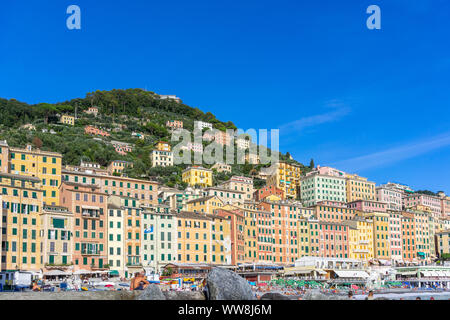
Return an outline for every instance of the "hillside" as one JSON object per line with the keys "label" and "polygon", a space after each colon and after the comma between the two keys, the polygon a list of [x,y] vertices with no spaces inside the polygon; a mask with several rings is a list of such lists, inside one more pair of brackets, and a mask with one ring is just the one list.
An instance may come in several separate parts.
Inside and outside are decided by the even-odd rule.
{"label": "hillside", "polygon": [[[42,103],[31,105],[15,100],[0,99],[0,139],[7,140],[9,145],[17,147],[24,147],[28,144],[32,144],[45,150],[63,153],[63,164],[78,165],[81,160],[95,162],[105,167],[111,160],[124,160],[134,162],[134,167],[127,172],[128,176],[143,178],[155,178],[170,186],[186,187],[181,181],[181,172],[187,165],[163,168],[161,167],[151,168],[150,152],[154,149],[155,143],[160,140],[170,142],[170,132],[166,129],[165,125],[168,120],[183,120],[184,128],[193,131],[194,120],[200,120],[212,123],[214,128],[224,131],[228,129],[237,129],[232,121],[223,122],[219,120],[210,112],[204,112],[199,109],[169,99],[163,100],[155,93],[139,89],[129,89],[125,90],[98,91],[87,94],[85,98],[79,98],[55,104]],[[215,183],[228,179],[232,174],[249,176],[251,172],[259,169],[262,165],[233,165],[231,174],[214,174]],[[135,149],[126,155],[119,155],[109,142],[118,141],[133,144]],[[97,137],[84,134],[84,129],[86,125],[96,126],[110,133],[111,137]],[[59,117],[63,114],[78,115],[74,126],[66,125],[59,123]],[[83,112],[92,106],[96,106],[99,110],[97,117]],[[133,132],[145,135],[144,141],[132,135]],[[286,155],[281,154],[280,159],[295,162]],[[35,127],[31,130],[20,127],[29,124]],[[262,185],[262,181],[255,181],[256,186]],[[300,164],[307,172],[309,168]]]}

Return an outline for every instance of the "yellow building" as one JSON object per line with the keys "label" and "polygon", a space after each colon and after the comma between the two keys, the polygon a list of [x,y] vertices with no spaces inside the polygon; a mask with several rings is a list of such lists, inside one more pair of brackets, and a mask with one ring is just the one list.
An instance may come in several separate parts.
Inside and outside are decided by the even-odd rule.
{"label": "yellow building", "polygon": [[182,172],[182,181],[187,183],[190,186],[195,186],[197,185],[203,187],[212,186],[212,170],[201,167],[190,167],[188,168]]}
{"label": "yellow building", "polygon": [[389,223],[389,214],[380,212],[372,212],[368,213],[359,213],[357,214],[373,221],[373,246],[374,258],[384,260],[390,260],[391,256],[390,251]]}
{"label": "yellow building", "polygon": [[113,175],[122,175],[123,172],[126,168],[133,167],[133,163],[131,162],[120,160],[114,160],[108,165],[107,170],[108,174]]}
{"label": "yellow building", "polygon": [[46,205],[59,205],[59,187],[61,182],[62,155],[63,154],[39,150],[40,149],[33,150],[30,144],[24,149],[14,148],[10,148],[10,172],[13,174],[35,177],[40,179],[43,192],[43,200]]}
{"label": "yellow building", "polygon": [[169,143],[168,142],[160,141],[159,141],[156,146],[156,149],[159,151],[165,151],[169,152],[171,151],[171,147]]}
{"label": "yellow building", "polygon": [[299,258],[310,255],[309,228],[309,222],[307,217],[299,216],[297,225],[298,227],[298,254]]}
{"label": "yellow building", "polygon": [[361,177],[355,174],[346,174],[346,184],[347,202],[352,202],[358,200],[367,200],[376,201],[376,191],[375,186],[376,186],[375,182],[368,181],[368,178]]}
{"label": "yellow building", "polygon": [[222,200],[221,200],[216,196],[208,196],[206,197],[198,198],[187,202],[187,211],[191,212],[209,214],[213,214],[215,210],[224,207],[224,204]]}
{"label": "yellow building", "polygon": [[61,123],[69,125],[74,126],[75,122],[75,117],[73,116],[66,115],[62,115],[60,119],[60,121]]}
{"label": "yellow building", "polygon": [[274,185],[280,189],[284,192],[286,198],[296,199],[299,197],[300,185],[301,167],[297,165],[285,163],[286,162],[279,162],[274,164],[271,168],[271,175],[267,179],[267,186]]}
{"label": "yellow building", "polygon": [[231,228],[229,220],[212,215],[207,215],[190,212],[181,212],[176,215],[177,223],[177,242],[177,263],[202,263],[227,264],[231,264],[231,243],[230,232]]}
{"label": "yellow building", "polygon": [[9,173],[9,148],[8,144],[6,140],[2,140],[4,141],[0,141],[0,172],[5,173]]}
{"label": "yellow building", "polygon": [[449,258],[450,256],[450,231],[444,231],[436,234],[436,244],[437,254],[439,258]]}
{"label": "yellow building", "polygon": [[352,220],[343,222],[349,226],[349,258],[363,261],[366,263],[374,257],[373,244],[373,220],[363,218],[359,216],[355,216]]}
{"label": "yellow building", "polygon": [[40,179],[33,177],[4,173],[0,173],[0,183],[3,212],[2,220],[4,228],[6,225],[6,234],[2,234],[2,249],[1,270],[40,270],[43,263],[41,252],[40,226],[41,224],[40,214],[42,209],[42,198],[43,194],[40,183]]}

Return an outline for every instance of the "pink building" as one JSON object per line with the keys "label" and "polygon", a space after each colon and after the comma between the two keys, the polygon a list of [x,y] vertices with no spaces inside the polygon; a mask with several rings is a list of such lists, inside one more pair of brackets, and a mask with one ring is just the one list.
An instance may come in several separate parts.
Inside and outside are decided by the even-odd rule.
{"label": "pink building", "polygon": [[429,207],[435,217],[440,216],[441,216],[442,213],[441,200],[439,197],[422,194],[417,194],[416,192],[416,194],[409,196],[408,196],[404,198],[406,208],[407,207],[413,207],[417,205],[420,205]]}
{"label": "pink building", "polygon": [[399,211],[402,210],[403,202],[403,196],[402,192],[398,190],[393,188],[383,187],[377,187],[376,190],[377,201],[382,202],[387,204],[387,209]]}
{"label": "pink building", "polygon": [[311,175],[315,174],[324,175],[341,177],[345,177],[346,173],[342,171],[334,168],[328,167],[317,166],[314,170],[308,173],[307,175]]}
{"label": "pink building", "polygon": [[341,258],[349,258],[348,231],[348,225],[337,223],[321,222],[319,223],[320,233],[320,256],[324,257]]}
{"label": "pink building", "polygon": [[401,211],[389,211],[389,236],[390,242],[391,260],[399,261],[402,260],[403,255],[402,246],[402,216]]}
{"label": "pink building", "polygon": [[203,144],[201,143],[196,143],[188,142],[186,146],[181,147],[182,151],[183,149],[186,150],[193,151],[197,153],[203,153]]}
{"label": "pink building", "polygon": [[167,120],[166,127],[173,129],[182,129],[183,127],[183,121],[175,120],[169,120],[168,122]]}
{"label": "pink building", "polygon": [[85,132],[85,134],[99,135],[109,137],[110,135],[109,133],[105,131],[92,126],[85,126],[84,130]]}
{"label": "pink building", "polygon": [[441,199],[441,211],[443,216],[450,216],[450,197],[445,195],[444,193],[440,193],[439,195]]}
{"label": "pink building", "polygon": [[386,203],[374,201],[364,200],[359,200],[348,203],[348,208],[349,208],[364,212],[385,212],[387,211],[387,207]]}

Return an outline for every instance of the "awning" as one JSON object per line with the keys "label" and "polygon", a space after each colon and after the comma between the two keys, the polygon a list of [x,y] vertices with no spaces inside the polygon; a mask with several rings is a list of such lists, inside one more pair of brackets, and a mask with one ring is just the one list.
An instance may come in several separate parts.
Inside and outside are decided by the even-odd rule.
{"label": "awning", "polygon": [[427,271],[421,271],[420,273],[425,277],[429,277],[433,276],[432,273],[433,272]]}
{"label": "awning", "polygon": [[100,210],[100,208],[96,206],[94,206],[82,205],[82,207],[81,205],[82,209],[87,209],[96,210]]}
{"label": "awning", "polygon": [[45,275],[43,276],[67,276],[72,274],[70,273],[59,270],[52,270],[43,274]]}
{"label": "awning", "polygon": [[362,271],[342,270],[333,270],[339,278],[369,278],[369,276],[366,272]]}
{"label": "awning", "polygon": [[417,275],[417,272],[415,271],[403,271],[405,272],[400,272],[397,274],[404,275]]}
{"label": "awning", "polygon": [[111,270],[110,269],[109,274],[115,276],[119,276],[119,271],[117,270]]}
{"label": "awning", "polygon": [[93,274],[94,272],[92,271],[80,269],[81,270],[78,270],[73,273],[74,275],[87,274]]}
{"label": "awning", "polygon": [[289,271],[289,269],[285,271],[286,276],[287,275],[304,274],[310,274],[315,270],[299,269],[290,269]]}

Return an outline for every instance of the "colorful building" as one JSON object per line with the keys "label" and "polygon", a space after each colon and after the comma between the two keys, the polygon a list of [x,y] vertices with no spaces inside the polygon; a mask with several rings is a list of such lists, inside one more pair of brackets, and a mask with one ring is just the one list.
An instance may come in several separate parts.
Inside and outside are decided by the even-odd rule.
{"label": "colorful building", "polygon": [[320,171],[313,171],[302,178],[301,187],[301,200],[305,206],[312,206],[321,201],[327,200],[339,202],[347,202],[346,179],[343,177],[335,175],[329,175],[321,174]]}
{"label": "colorful building", "polygon": [[231,223],[231,230],[230,234],[231,244],[231,264],[234,265],[245,263],[245,218],[244,214],[241,210],[237,209],[226,210],[222,209],[218,209],[213,213],[216,215],[230,221]]}
{"label": "colorful building", "polygon": [[341,223],[345,221],[352,220],[356,214],[356,209],[348,208],[345,203],[328,201],[322,201],[312,207],[314,211],[315,215],[319,221]]}
{"label": "colorful building", "polygon": [[284,191],[278,188],[274,185],[271,185],[267,186],[267,185],[255,191],[254,192],[254,199],[257,201],[262,201],[267,197],[271,195],[274,195],[280,198],[280,200],[284,200]]}
{"label": "colorful building", "polygon": [[74,116],[66,115],[62,115],[60,119],[60,121],[61,123],[69,125],[74,126],[75,122],[75,118]]}
{"label": "colorful building", "polygon": [[9,148],[10,162],[10,173],[40,178],[43,192],[43,200],[46,205],[57,205],[59,202],[59,187],[61,183],[62,154],[52,152],[44,151],[37,149],[32,149],[31,145],[28,145],[25,149],[13,148]]}
{"label": "colorful building", "polygon": [[404,198],[405,207],[410,208],[416,206],[426,206],[430,208],[432,212],[435,217],[438,217],[442,215],[441,199],[439,198],[440,197],[423,194],[415,193],[415,194],[408,196]]}
{"label": "colorful building", "polygon": [[89,126],[85,126],[84,130],[85,132],[85,134],[94,135],[99,135],[105,137],[109,137],[110,135],[111,134],[106,131],[92,126],[87,125]]}
{"label": "colorful building", "polygon": [[208,214],[213,214],[216,209],[221,209],[224,205],[223,201],[218,197],[214,195],[210,196],[195,199],[188,201],[186,205],[189,212]]}
{"label": "colorful building", "polygon": [[107,170],[108,174],[111,175],[121,175],[126,168],[131,168],[133,167],[133,163],[128,161],[118,160],[114,160],[108,165]]}
{"label": "colorful building", "polygon": [[349,258],[363,261],[367,265],[369,261],[373,259],[374,255],[373,246],[373,222],[371,219],[367,219],[360,216],[356,216],[351,220],[343,222],[348,225],[349,229]]}
{"label": "colorful building", "polygon": [[177,219],[177,238],[178,242],[177,253],[177,263],[203,263],[226,264],[231,264],[231,239],[230,237],[231,225],[230,221],[221,217],[190,212],[181,212],[176,215]]}
{"label": "colorful building", "polygon": [[126,214],[120,202],[121,201],[111,201],[112,196],[108,198],[108,203],[107,207],[108,213],[107,224],[108,222],[107,235],[107,246],[108,250],[107,257],[110,272],[114,273],[122,277],[126,277],[126,265],[124,245],[125,233],[124,222]]}
{"label": "colorful building", "polygon": [[190,167],[183,171],[182,174],[182,181],[187,183],[190,186],[199,186],[203,187],[212,186],[212,170],[197,166],[193,167]]}
{"label": "colorful building", "polygon": [[403,254],[402,249],[403,249],[402,226],[402,216],[401,211],[388,211],[389,215],[389,233],[390,243],[391,259],[393,263],[402,262],[403,258]]}
{"label": "colorful building", "polygon": [[355,174],[346,174],[345,179],[346,177],[346,190],[347,202],[351,202],[359,200],[363,200],[376,201],[376,193],[375,182],[368,181],[368,178],[361,177]]}
{"label": "colorful building", "polygon": [[371,212],[367,213],[360,213],[360,215],[373,221],[373,242],[374,258],[379,260],[383,260],[387,261],[391,259],[390,241],[389,234],[389,214],[382,212]]}
{"label": "colorful building", "polygon": [[101,191],[109,195],[114,195],[132,197],[140,201],[141,206],[147,206],[156,205],[158,202],[158,187],[159,183],[155,181],[136,179],[120,176],[115,176],[103,174],[97,174],[89,170],[69,170],[67,167],[62,170],[62,176],[64,181],[84,184],[89,186],[92,185],[97,185]]}
{"label": "colorful building", "polygon": [[2,247],[1,270],[28,270],[39,271],[44,263],[39,246],[41,239],[40,233],[41,229],[41,220],[40,215],[42,211],[43,193],[39,178],[5,173],[0,173],[0,182],[2,206]]}
{"label": "colorful building", "polygon": [[144,268],[151,268],[152,271],[159,272],[166,264],[175,262],[177,258],[177,246],[178,242],[177,235],[177,224],[176,215],[167,208],[157,206],[156,210],[149,211],[147,210],[142,213],[142,232],[143,236],[142,245],[142,259]]}
{"label": "colorful building", "polygon": [[166,123],[166,127],[172,129],[182,129],[183,127],[183,121],[177,120],[168,120]]}
{"label": "colorful building", "polygon": [[233,176],[227,181],[223,182],[220,186],[220,187],[233,191],[242,192],[245,194],[243,198],[247,201],[251,201],[253,198],[254,189],[253,184],[253,179],[248,177],[240,176]]}
{"label": "colorful building", "polygon": [[104,270],[107,266],[107,213],[107,194],[101,191],[99,187],[95,185],[88,185],[64,181],[61,185],[60,190],[61,194],[60,201],[60,206],[66,207],[74,215],[73,241],[75,249],[73,253],[74,267],[75,270],[85,269],[90,270]]}
{"label": "colorful building", "polygon": [[271,175],[267,178],[266,185],[273,185],[279,189],[283,190],[285,198],[293,199],[297,199],[300,195],[300,190],[301,178],[300,180],[301,172],[301,167],[294,164],[290,164],[286,162],[278,162],[271,166]]}
{"label": "colorful building", "polygon": [[66,207],[56,206],[46,206],[43,207],[41,218],[41,228],[42,232],[41,243],[42,248],[43,262],[45,269],[49,270],[53,267],[71,269],[73,262],[72,255],[74,247],[73,246],[73,214]]}

